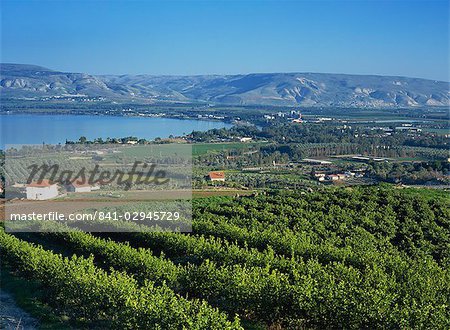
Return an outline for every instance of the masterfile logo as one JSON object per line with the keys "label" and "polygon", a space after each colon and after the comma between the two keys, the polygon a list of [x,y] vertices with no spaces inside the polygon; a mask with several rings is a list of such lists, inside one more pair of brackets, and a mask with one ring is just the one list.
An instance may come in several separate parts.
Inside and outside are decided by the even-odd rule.
{"label": "masterfile logo", "polygon": [[[5,164],[6,222],[5,226],[8,231],[84,230],[89,231],[134,231],[163,230],[187,232],[191,230],[192,165],[190,145],[154,145],[142,146],[92,145],[72,145],[64,146],[56,145],[8,146],[6,150]],[[52,227],[50,223],[59,224]]]}

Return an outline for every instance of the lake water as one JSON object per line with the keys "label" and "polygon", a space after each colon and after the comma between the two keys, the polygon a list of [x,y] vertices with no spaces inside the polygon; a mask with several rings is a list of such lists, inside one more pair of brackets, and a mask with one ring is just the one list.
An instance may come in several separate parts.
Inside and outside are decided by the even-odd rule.
{"label": "lake water", "polygon": [[189,133],[193,131],[204,131],[215,128],[231,127],[232,125],[221,122],[196,120],[188,120],[161,118],[137,117],[98,116],[78,115],[40,115],[25,114],[21,115],[0,115],[0,146],[7,144],[40,144],[44,143],[51,144],[65,143],[66,139],[74,141],[84,136],[91,140],[100,137],[104,139],[109,138],[118,138],[130,136],[134,136],[139,138],[152,139],[158,137],[165,138],[171,135],[178,136]]}

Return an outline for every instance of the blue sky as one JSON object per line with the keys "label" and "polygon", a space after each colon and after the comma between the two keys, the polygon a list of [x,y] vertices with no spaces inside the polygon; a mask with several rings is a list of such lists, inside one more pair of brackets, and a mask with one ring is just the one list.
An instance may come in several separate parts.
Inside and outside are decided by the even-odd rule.
{"label": "blue sky", "polygon": [[2,38],[1,61],[6,62],[36,64],[59,70],[97,74],[228,74],[258,72],[324,72],[410,76],[449,81],[449,1],[372,1],[368,0],[350,1],[186,1],[182,2],[170,1],[9,1],[1,0]]}

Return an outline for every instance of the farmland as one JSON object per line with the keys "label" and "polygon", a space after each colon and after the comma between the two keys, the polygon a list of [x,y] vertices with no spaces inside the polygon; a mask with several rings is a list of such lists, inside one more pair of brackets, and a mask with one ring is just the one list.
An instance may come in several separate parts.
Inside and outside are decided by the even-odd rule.
{"label": "farmland", "polygon": [[197,143],[193,145],[192,152],[194,156],[200,156],[211,152],[215,153],[223,151],[232,150],[244,150],[251,149],[256,146],[260,145],[262,143]]}
{"label": "farmland", "polygon": [[450,330],[450,138],[449,13],[450,1],[364,1],[62,1],[0,1],[1,23],[0,104],[0,330]]}
{"label": "farmland", "polygon": [[2,259],[15,279],[26,279],[47,290],[38,301],[55,315],[66,315],[66,324],[85,324],[102,327],[133,328],[159,325],[164,328],[188,326],[194,328],[263,328],[267,327],[304,328],[342,327],[347,328],[448,328],[450,287],[449,258],[450,233],[449,229],[448,196],[443,194],[430,195],[422,189],[393,189],[388,186],[347,188],[328,188],[311,192],[277,192],[250,197],[211,197],[195,199],[193,229],[192,234],[146,232],[122,233],[71,233],[0,234]]}
{"label": "farmland", "polygon": [[[72,193],[64,190],[53,202],[78,204],[84,212],[93,212],[95,201],[104,211],[119,212],[163,210],[171,205],[190,212],[163,230],[149,231],[146,223],[111,219],[102,220],[103,232],[98,232],[95,221],[77,231],[77,222],[61,224],[74,230],[53,232],[44,224],[34,223],[31,233],[0,233],[0,250],[2,254],[2,278],[18,305],[38,320],[42,328],[183,329],[309,329],[339,328],[352,329],[446,329],[450,327],[450,232],[449,195],[445,185],[448,181],[448,137],[429,131],[403,131],[387,125],[363,123],[367,118],[355,118],[351,125],[339,122],[298,124],[277,122],[261,129],[247,126],[193,133],[188,136],[156,141],[139,140],[131,146],[126,137],[109,144],[98,141],[87,141],[58,146],[43,146],[40,153],[30,149],[24,158],[15,151],[7,161],[6,182],[23,193],[11,201],[19,210],[34,202],[23,200],[27,168],[37,161],[73,170],[98,164],[110,171],[129,171],[135,161],[175,163],[175,174],[191,175],[188,187],[172,186],[170,191],[146,190],[145,185],[137,184],[138,174],[125,175],[132,185],[102,184],[96,191]],[[226,181],[210,181],[209,171],[222,171]],[[180,193],[172,203],[158,200]],[[326,179],[339,175],[338,180]]]}

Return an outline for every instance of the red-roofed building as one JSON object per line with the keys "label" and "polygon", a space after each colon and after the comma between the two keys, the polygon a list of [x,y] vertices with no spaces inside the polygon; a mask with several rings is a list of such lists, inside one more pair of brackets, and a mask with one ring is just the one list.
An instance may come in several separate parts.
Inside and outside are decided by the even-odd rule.
{"label": "red-roofed building", "polygon": [[225,180],[225,173],[222,171],[213,171],[208,173],[208,179],[211,181],[219,181],[224,182]]}
{"label": "red-roofed building", "polygon": [[58,189],[56,183],[52,183],[48,180],[42,180],[37,182],[32,182],[26,186],[26,191],[27,199],[34,200],[45,200],[54,198],[58,196]]}
{"label": "red-roofed building", "polygon": [[93,186],[89,184],[86,180],[80,179],[75,179],[67,185],[66,186],[66,190],[69,192],[90,192],[93,190],[97,190],[100,188],[97,186]]}

